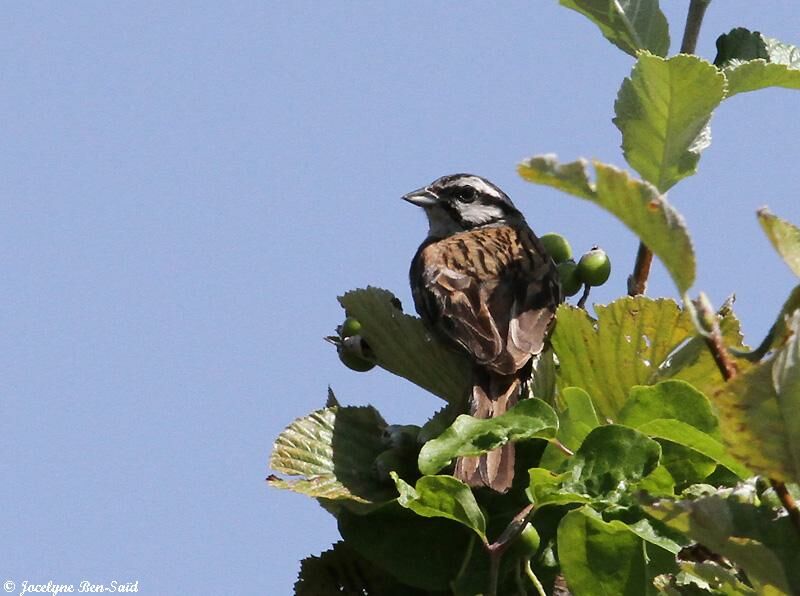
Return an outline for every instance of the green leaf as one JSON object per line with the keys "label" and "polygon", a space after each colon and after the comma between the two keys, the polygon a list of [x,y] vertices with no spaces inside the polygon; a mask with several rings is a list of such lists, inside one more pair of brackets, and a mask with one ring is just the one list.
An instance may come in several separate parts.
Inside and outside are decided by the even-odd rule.
{"label": "green leaf", "polygon": [[772,359],[765,361],[738,375],[710,396],[720,412],[720,423],[723,439],[731,455],[748,466],[753,471],[779,481],[788,482],[800,482],[800,309],[785,321],[790,335]]}
{"label": "green leaf", "polygon": [[575,492],[597,496],[606,495],[613,492],[625,492],[653,471],[658,464],[661,452],[659,444],[637,430],[613,424],[597,427],[591,431],[573,457],[569,460],[566,469],[571,475],[569,482],[565,483],[566,488]]}
{"label": "green leaf", "polygon": [[[719,434],[717,417],[713,414],[708,398],[684,381],[665,381],[653,386],[632,388],[629,399],[619,416],[621,423],[638,429],[650,437],[667,441],[662,447],[664,451],[662,462],[669,470],[674,479],[680,484],[691,482],[699,482],[714,471],[714,462],[725,466],[740,477],[748,476],[748,471],[733,458],[729,456],[723,446],[717,439]],[[681,447],[686,447],[702,455],[702,458],[693,457],[692,453],[684,451]]]}
{"label": "green leaf", "polygon": [[349,316],[355,317],[362,324],[361,335],[374,353],[378,364],[386,370],[405,378],[447,401],[463,403],[470,390],[470,366],[466,356],[447,348],[430,335],[419,318],[403,314],[398,306],[399,302],[390,291],[374,288],[349,291],[338,300]]}
{"label": "green leaf", "polygon": [[629,391],[633,386],[646,384],[676,346],[695,333],[690,317],[673,301],[666,299],[655,300],[642,296],[621,298],[606,306],[596,305],[597,321],[593,321],[584,310],[562,304],[557,311],[557,324],[550,340],[560,361],[559,382],[560,387],[579,386],[593,396],[594,404],[601,418],[616,420],[627,401]]}
{"label": "green leaf", "polygon": [[637,484],[656,469],[662,451],[658,443],[637,430],[617,425],[604,425],[592,430],[572,457],[564,465],[562,474],[556,474],[541,468],[530,469],[530,483],[527,493],[530,500],[538,507],[547,504],[566,504],[592,501],[601,506],[610,503],[617,503],[623,495],[629,495],[638,490]]}
{"label": "green leaf", "polygon": [[664,439],[691,449],[722,465],[741,478],[745,478],[750,475],[749,470],[738,462],[735,458],[730,456],[723,445],[707,434],[698,430],[694,427],[677,420],[666,420],[662,419],[648,422],[638,427],[640,431],[653,438]]}
{"label": "green leaf", "polygon": [[714,64],[722,69],[728,81],[728,97],[740,93],[774,86],[800,90],[800,50],[796,47],[742,28],[737,28],[726,34],[721,35],[717,41],[717,55]]}
{"label": "green leaf", "polygon": [[583,160],[559,165],[554,155],[534,156],[518,165],[518,172],[523,178],[534,183],[547,185],[595,203],[612,214],[637,235],[644,244],[662,261],[679,290],[683,293],[691,287],[695,278],[695,258],[691,242],[683,218],[651,184],[631,178],[628,173],[597,161],[593,162],[597,177],[596,183],[590,183],[587,171],[587,163]]}
{"label": "green leaf", "polygon": [[[338,517],[338,528],[345,542],[353,547],[361,556],[390,573],[405,584],[428,590],[441,590],[451,594],[450,583],[459,573],[465,559],[469,554],[471,542],[476,540],[475,534],[463,526],[448,519],[438,518],[425,518],[393,503],[367,515],[357,515],[345,510]],[[483,549],[473,548],[473,556],[483,556]]]}
{"label": "green leaf", "polygon": [[509,442],[540,438],[548,438],[554,436],[558,427],[558,418],[554,410],[543,401],[535,398],[523,400],[505,414],[491,419],[479,419],[466,415],[459,416],[452,425],[437,438],[427,442],[422,448],[419,455],[419,469],[424,474],[434,474],[445,466],[456,457],[478,455],[492,450]]}
{"label": "green leaf", "polygon": [[[566,387],[561,392],[561,399],[567,407],[559,413],[559,426],[556,438],[565,446],[574,452],[581,444],[590,431],[599,425],[599,421],[590,397],[584,390],[577,387]],[[560,464],[566,460],[566,454],[551,442],[546,448],[540,461],[540,466],[551,470],[557,469]]]}
{"label": "green leaf", "polygon": [[418,480],[414,488],[398,477],[396,473],[391,474],[400,495],[398,499],[399,504],[421,516],[431,518],[435,517],[453,520],[473,530],[486,544],[486,521],[470,488],[459,480],[451,476],[424,476]]}
{"label": "green leaf", "polygon": [[[668,472],[673,481],[673,488],[678,487],[678,489],[705,481],[717,468],[717,464],[711,459],[685,446],[653,436],[658,440],[662,447],[662,453],[661,464]],[[652,494],[656,494],[646,488],[641,488]]]}
{"label": "green leaf", "polygon": [[567,512],[559,525],[557,535],[559,560],[570,592],[576,596],[596,596],[600,594],[611,596],[640,596],[656,593],[651,581],[655,576],[674,570],[674,556],[660,548],[645,542],[625,524],[619,521],[604,522],[596,513],[587,507]]}
{"label": "green leaf", "polygon": [[700,154],[710,143],[709,121],[713,111],[725,96],[725,77],[711,64],[695,56],[682,54],[665,60],[642,51],[630,77],[623,81],[616,101],[614,122],[621,131],[623,139],[622,147],[627,161],[646,180],[652,183],[663,194],[680,180],[696,172]]}
{"label": "green leaf", "polygon": [[[790,333],[786,330],[785,318],[796,310],[800,308],[800,285],[797,285],[790,293],[769,331],[758,347],[751,351],[736,348],[732,348],[730,344],[726,346],[735,356],[746,359],[745,362],[752,361],[759,361],[770,351],[784,342]],[[740,371],[742,362],[739,361]]]}
{"label": "green leaf", "polygon": [[800,550],[800,540],[787,516],[776,517],[772,508],[742,502],[733,492],[726,497],[714,495],[691,501],[673,501],[663,500],[644,507],[649,515],[707,547],[714,553],[728,558],[743,568],[759,593],[798,593],[800,589],[800,567],[798,557]]}
{"label": "green leaf", "polygon": [[695,587],[703,593],[725,596],[749,596],[757,594],[754,590],[738,580],[735,569],[729,569],[712,562],[695,563],[682,560],[679,564],[681,571],[674,579],[674,585],[681,591],[664,592],[668,594],[694,594],[687,591]]}
{"label": "green leaf", "polygon": [[294,591],[295,596],[340,596],[344,594],[357,594],[365,596],[430,596],[432,592],[421,590],[402,584],[396,579],[358,554],[351,546],[343,542],[337,542],[332,548],[317,556],[308,557],[301,562],[301,567]]}
{"label": "green leaf", "polygon": [[658,0],[560,0],[561,5],[583,14],[598,26],[606,39],[626,53],[635,56],[638,50],[645,49],[654,54],[665,56],[668,50],[670,41],[667,20],[659,8]]}
{"label": "green leaf", "polygon": [[769,55],[764,37],[758,32],[752,32],[745,28],[733,28],[729,33],[720,35],[716,41],[717,54],[714,61],[714,65],[720,68],[724,67],[733,61],[744,61],[758,59],[769,60]]}
{"label": "green leaf", "polygon": [[576,503],[589,503],[593,500],[591,496],[563,488],[565,484],[570,481],[570,472],[558,474],[543,468],[533,468],[529,470],[530,482],[526,493],[529,499],[537,508],[546,505],[566,505]]}
{"label": "green leaf", "polygon": [[774,215],[767,208],[763,208],[758,211],[759,221],[765,233],[776,250],[795,274],[800,278],[800,228]]}
{"label": "green leaf", "polygon": [[301,478],[288,481],[271,475],[267,481],[273,487],[287,489],[319,499],[346,501],[362,504],[379,504],[395,498],[392,489],[379,482],[373,468],[375,458],[387,448],[382,439],[387,424],[373,407],[344,407],[336,406],[316,411],[305,417],[296,420],[279,435],[275,442],[270,460],[270,467],[276,471]]}
{"label": "green leaf", "polygon": [[672,419],[683,422],[711,436],[718,434],[718,422],[707,397],[686,382],[672,380],[661,382],[652,386],[636,386],[631,389],[629,397],[619,416],[620,423],[637,428],[657,419]]}

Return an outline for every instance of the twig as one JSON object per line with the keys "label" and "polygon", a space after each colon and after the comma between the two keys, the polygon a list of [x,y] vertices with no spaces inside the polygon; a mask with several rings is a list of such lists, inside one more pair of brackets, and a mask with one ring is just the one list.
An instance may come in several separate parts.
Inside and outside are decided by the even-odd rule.
{"label": "twig", "polygon": [[645,244],[640,242],[637,254],[633,272],[628,279],[628,296],[634,296],[645,293],[646,284],[649,274],[653,257],[653,253],[649,250]]}
{"label": "twig", "polygon": [[680,52],[686,54],[693,54],[695,51],[702,22],[707,8],[712,0],[691,0],[687,16]]}
{"label": "twig", "polygon": [[503,555],[507,549],[517,536],[522,532],[528,519],[534,508],[534,504],[529,504],[518,513],[510,522],[498,539],[494,542],[490,544],[485,544],[490,560],[490,569],[489,586],[487,590],[487,596],[496,596],[499,578],[500,563]]}
{"label": "twig", "polygon": [[724,344],[722,334],[719,325],[719,320],[712,308],[705,294],[701,293],[698,299],[691,301],[696,310],[696,323],[702,328],[705,341],[724,380],[729,381],[737,375],[738,369],[731,356]]}
{"label": "twig", "polygon": [[[680,52],[684,54],[691,54],[695,52],[700,30],[705,13],[711,0],[691,0],[688,11]],[[653,258],[653,254],[645,244],[640,242],[637,254],[633,272],[628,279],[628,296],[644,294]]]}
{"label": "twig", "polygon": [[779,499],[786,510],[790,519],[798,533],[800,533],[800,511],[796,502],[793,497],[789,492],[784,482],[783,482],[772,479],[770,481]]}

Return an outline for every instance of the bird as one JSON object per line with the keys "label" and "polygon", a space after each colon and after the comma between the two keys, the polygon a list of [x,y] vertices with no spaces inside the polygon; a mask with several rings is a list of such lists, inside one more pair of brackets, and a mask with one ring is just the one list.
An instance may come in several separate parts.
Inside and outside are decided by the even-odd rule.
{"label": "bird", "polygon": [[[429,332],[450,347],[466,353],[472,364],[471,392],[468,398],[470,415],[482,419],[498,417],[517,403],[532,369],[532,359],[545,349],[562,295],[555,264],[510,198],[496,185],[477,175],[461,173],[440,177],[430,184],[406,194],[401,198],[425,210],[429,227],[428,234],[412,259],[409,276],[415,308]],[[457,457],[453,475],[471,487],[487,487],[499,493],[506,493],[513,483],[515,455],[514,444],[509,443],[479,456]]]}

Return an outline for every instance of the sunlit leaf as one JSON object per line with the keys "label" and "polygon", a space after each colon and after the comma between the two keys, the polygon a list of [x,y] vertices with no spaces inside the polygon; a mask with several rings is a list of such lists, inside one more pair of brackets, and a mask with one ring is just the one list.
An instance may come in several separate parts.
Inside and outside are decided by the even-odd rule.
{"label": "sunlit leaf", "polygon": [[387,424],[373,407],[342,407],[336,406],[323,409],[296,420],[279,435],[275,442],[270,460],[270,467],[279,473],[300,477],[296,479],[284,479],[274,476],[268,477],[268,483],[274,487],[287,489],[319,499],[347,501],[363,504],[381,503],[394,498],[392,489],[379,482],[374,471],[374,460],[387,447],[382,438]]}
{"label": "sunlit leaf", "polygon": [[681,571],[677,575],[669,576],[670,586],[666,588],[662,587],[660,594],[679,596],[694,594],[707,594],[717,596],[754,596],[756,592],[737,578],[736,570],[724,567],[716,563],[709,561],[698,563],[686,561],[679,561]]}
{"label": "sunlit leaf", "polygon": [[671,528],[681,532],[708,548],[716,554],[726,557],[741,566],[760,593],[798,593],[800,589],[800,567],[797,556],[800,551],[800,539],[787,516],[777,517],[771,508],[744,502],[734,494],[728,492],[727,496],[714,495],[691,501],[675,501],[663,500],[644,507],[649,514]]}
{"label": "sunlit leaf", "polygon": [[349,291],[338,300],[349,315],[358,319],[362,326],[361,335],[375,354],[378,365],[391,372],[407,379],[447,401],[463,403],[470,389],[470,367],[466,356],[447,348],[429,334],[419,318],[406,315],[398,308],[399,302],[390,292],[376,288]]}
{"label": "sunlit leaf", "polygon": [[724,441],[730,453],[753,471],[784,482],[800,482],[800,311],[796,311],[786,322],[789,337],[773,358],[763,362],[740,374],[710,396],[720,412],[720,424]]}
{"label": "sunlit leaf", "polygon": [[548,438],[554,436],[558,427],[558,418],[554,410],[543,401],[535,398],[523,400],[510,410],[498,417],[487,419],[479,419],[466,415],[459,416],[452,425],[436,438],[429,441],[422,447],[419,456],[419,467],[423,474],[435,474],[455,458],[461,456],[479,455],[510,442],[538,438]]}
{"label": "sunlit leaf", "polygon": [[589,179],[585,160],[559,165],[554,155],[534,156],[518,165],[518,172],[523,178],[534,183],[547,185],[590,201],[610,212],[639,237],[642,242],[662,261],[679,290],[683,292],[693,285],[695,277],[695,257],[684,219],[651,184],[630,177],[628,173],[603,163],[593,162],[597,180],[593,184]]}
{"label": "sunlit leaf", "polygon": [[551,340],[560,363],[559,381],[560,387],[579,386],[590,394],[600,417],[617,420],[632,387],[647,384],[655,371],[676,346],[695,333],[690,319],[674,301],[666,299],[655,300],[642,296],[621,298],[606,306],[596,305],[597,321],[593,321],[584,310],[566,305],[560,306],[557,313],[557,323]]}
{"label": "sunlit leaf", "polygon": [[774,215],[767,208],[763,208],[758,211],[759,221],[770,241],[786,263],[799,278],[800,276],[800,228]]}
{"label": "sunlit leaf", "polygon": [[626,160],[645,179],[663,193],[670,189],[679,180],[696,172],[701,151],[710,144],[709,120],[713,111],[725,96],[725,76],[711,64],[695,56],[682,54],[666,59],[642,51],[629,78],[624,80],[617,97],[614,122],[621,131],[623,139],[622,145]]}
{"label": "sunlit leaf", "polygon": [[670,43],[667,19],[659,8],[658,0],[560,0],[561,5],[581,13],[586,16],[599,27],[603,35],[613,44],[628,54],[635,56],[638,50],[644,49],[661,56],[666,55]]}

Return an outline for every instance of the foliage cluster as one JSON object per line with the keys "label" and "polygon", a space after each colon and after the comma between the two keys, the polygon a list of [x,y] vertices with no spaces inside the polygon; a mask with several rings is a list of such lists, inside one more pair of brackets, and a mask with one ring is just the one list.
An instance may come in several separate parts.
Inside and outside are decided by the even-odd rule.
{"label": "foliage cluster", "polygon": [[[800,514],[793,502],[800,476],[800,285],[791,292],[768,337],[752,352],[745,346],[731,303],[714,312],[705,296],[689,297],[695,278],[695,254],[683,219],[664,194],[680,180],[696,173],[701,153],[710,143],[709,122],[714,110],[729,97],[773,85],[800,90],[800,50],[743,28],[719,36],[714,63],[692,54],[707,1],[692,0],[680,55],[668,57],[669,28],[656,0],[561,0],[561,4],[590,18],[610,42],[636,59],[629,77],[622,82],[614,108],[625,159],[641,178],[607,164],[581,160],[560,164],[553,155],[528,158],[517,168],[524,180],[553,187],[601,206],[642,240],[627,295],[590,313],[568,303],[559,307],[551,351],[536,361],[529,397],[498,419],[478,420],[463,414],[469,367],[466,359],[433,341],[418,318],[403,313],[391,292],[373,288],[348,292],[339,299],[375,364],[428,390],[448,404],[422,426],[389,425],[373,407],[341,407],[331,392],[326,407],[292,423],[278,438],[269,464],[275,471],[268,484],[314,497],[337,519],[343,542],[302,563],[296,594],[555,594],[726,594],[800,594]],[[518,465],[514,488],[504,495],[471,489],[447,473],[456,456],[480,454],[510,441],[517,442]],[[800,277],[800,229],[763,209],[757,215],[766,234],[788,266]],[[664,262],[682,301],[641,295],[652,255]]]}

